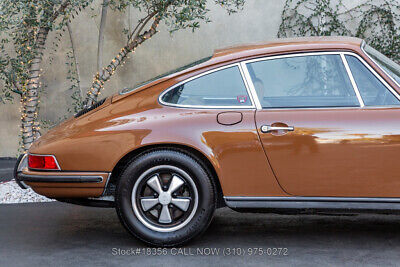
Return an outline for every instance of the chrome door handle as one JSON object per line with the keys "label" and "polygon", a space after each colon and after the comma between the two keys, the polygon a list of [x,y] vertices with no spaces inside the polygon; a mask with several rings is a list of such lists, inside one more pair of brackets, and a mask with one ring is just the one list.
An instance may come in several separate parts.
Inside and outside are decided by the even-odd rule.
{"label": "chrome door handle", "polygon": [[273,131],[281,130],[288,131],[294,131],[294,127],[292,126],[283,127],[277,126],[263,125],[261,128],[261,132],[266,133]]}

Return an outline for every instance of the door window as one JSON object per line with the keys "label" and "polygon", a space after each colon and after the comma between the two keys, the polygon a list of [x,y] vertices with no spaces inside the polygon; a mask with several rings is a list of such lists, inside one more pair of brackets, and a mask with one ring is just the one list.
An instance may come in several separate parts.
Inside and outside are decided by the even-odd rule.
{"label": "door window", "polygon": [[247,64],[250,75],[263,108],[290,108],[321,107],[348,107],[359,106],[358,100],[340,56],[341,55],[307,55],[273,59],[255,62]]}
{"label": "door window", "polygon": [[357,86],[365,105],[368,106],[393,105],[399,105],[400,103],[399,101],[387,88],[360,60],[353,56],[346,55],[346,60],[347,60]]}
{"label": "door window", "polygon": [[205,75],[180,85],[170,90],[162,96],[161,100],[166,103],[186,106],[240,106],[247,107],[251,106],[251,101],[249,97],[241,74],[237,66],[234,66]]}

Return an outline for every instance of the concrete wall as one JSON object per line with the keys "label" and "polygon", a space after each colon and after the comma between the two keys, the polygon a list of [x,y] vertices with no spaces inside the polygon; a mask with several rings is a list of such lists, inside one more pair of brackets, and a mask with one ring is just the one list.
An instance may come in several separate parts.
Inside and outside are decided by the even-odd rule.
{"label": "concrete wall", "polygon": [[[113,77],[106,85],[102,95],[110,95],[125,87],[131,87],[140,82],[198,59],[212,54],[214,49],[238,44],[260,42],[276,37],[285,0],[248,0],[243,10],[239,13],[228,16],[225,10],[219,6],[211,5],[211,23],[201,25],[201,28],[193,33],[189,30],[180,31],[170,35],[165,25],[160,25],[160,32],[140,47],[137,51]],[[54,122],[64,115],[71,100],[69,88],[70,84],[66,78],[67,69],[66,62],[66,53],[71,47],[69,36],[66,31],[56,52],[52,52],[55,47],[53,43],[55,34],[51,34],[48,44],[47,54],[53,53],[51,64],[49,56],[44,57],[46,65],[43,69],[42,83],[46,86],[46,93],[41,96],[41,118],[50,122]],[[92,17],[100,14],[100,0],[93,5],[95,10],[85,9],[72,23],[73,34],[76,44],[76,52],[81,74],[81,84],[84,91],[89,87],[96,71],[96,61],[98,30],[100,17]],[[16,98],[13,104],[0,104],[0,157],[16,155],[18,150],[19,118],[19,100]],[[112,59],[125,43],[125,37],[122,33],[123,28],[129,28],[129,20],[135,22],[138,16],[135,12],[122,14],[110,11],[106,28],[104,61],[105,65]]]}

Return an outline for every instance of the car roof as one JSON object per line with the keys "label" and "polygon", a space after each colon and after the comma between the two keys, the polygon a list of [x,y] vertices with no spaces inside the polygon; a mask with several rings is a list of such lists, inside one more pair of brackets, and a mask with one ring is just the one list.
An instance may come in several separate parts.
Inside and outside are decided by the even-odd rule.
{"label": "car roof", "polygon": [[363,41],[363,40],[355,37],[333,36],[326,36],[322,37],[304,37],[286,38],[282,38],[256,44],[248,44],[224,48],[215,50],[213,57],[213,59],[216,59],[229,56],[230,57],[235,57],[240,58],[250,56],[254,56],[266,54],[277,51],[286,52],[296,51],[304,49],[304,50],[315,49],[322,46],[326,47],[330,47],[338,49],[344,49],[350,47],[348,46],[360,47]]}

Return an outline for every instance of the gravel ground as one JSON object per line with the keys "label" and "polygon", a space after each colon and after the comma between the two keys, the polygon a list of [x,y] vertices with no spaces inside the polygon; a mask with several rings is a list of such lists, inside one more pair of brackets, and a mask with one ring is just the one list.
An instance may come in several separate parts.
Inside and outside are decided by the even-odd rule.
{"label": "gravel ground", "polygon": [[0,183],[0,204],[22,203],[39,202],[49,202],[54,200],[52,200],[47,198],[39,195],[37,194],[31,189],[30,188],[25,190],[21,189],[13,179],[12,181]]}

